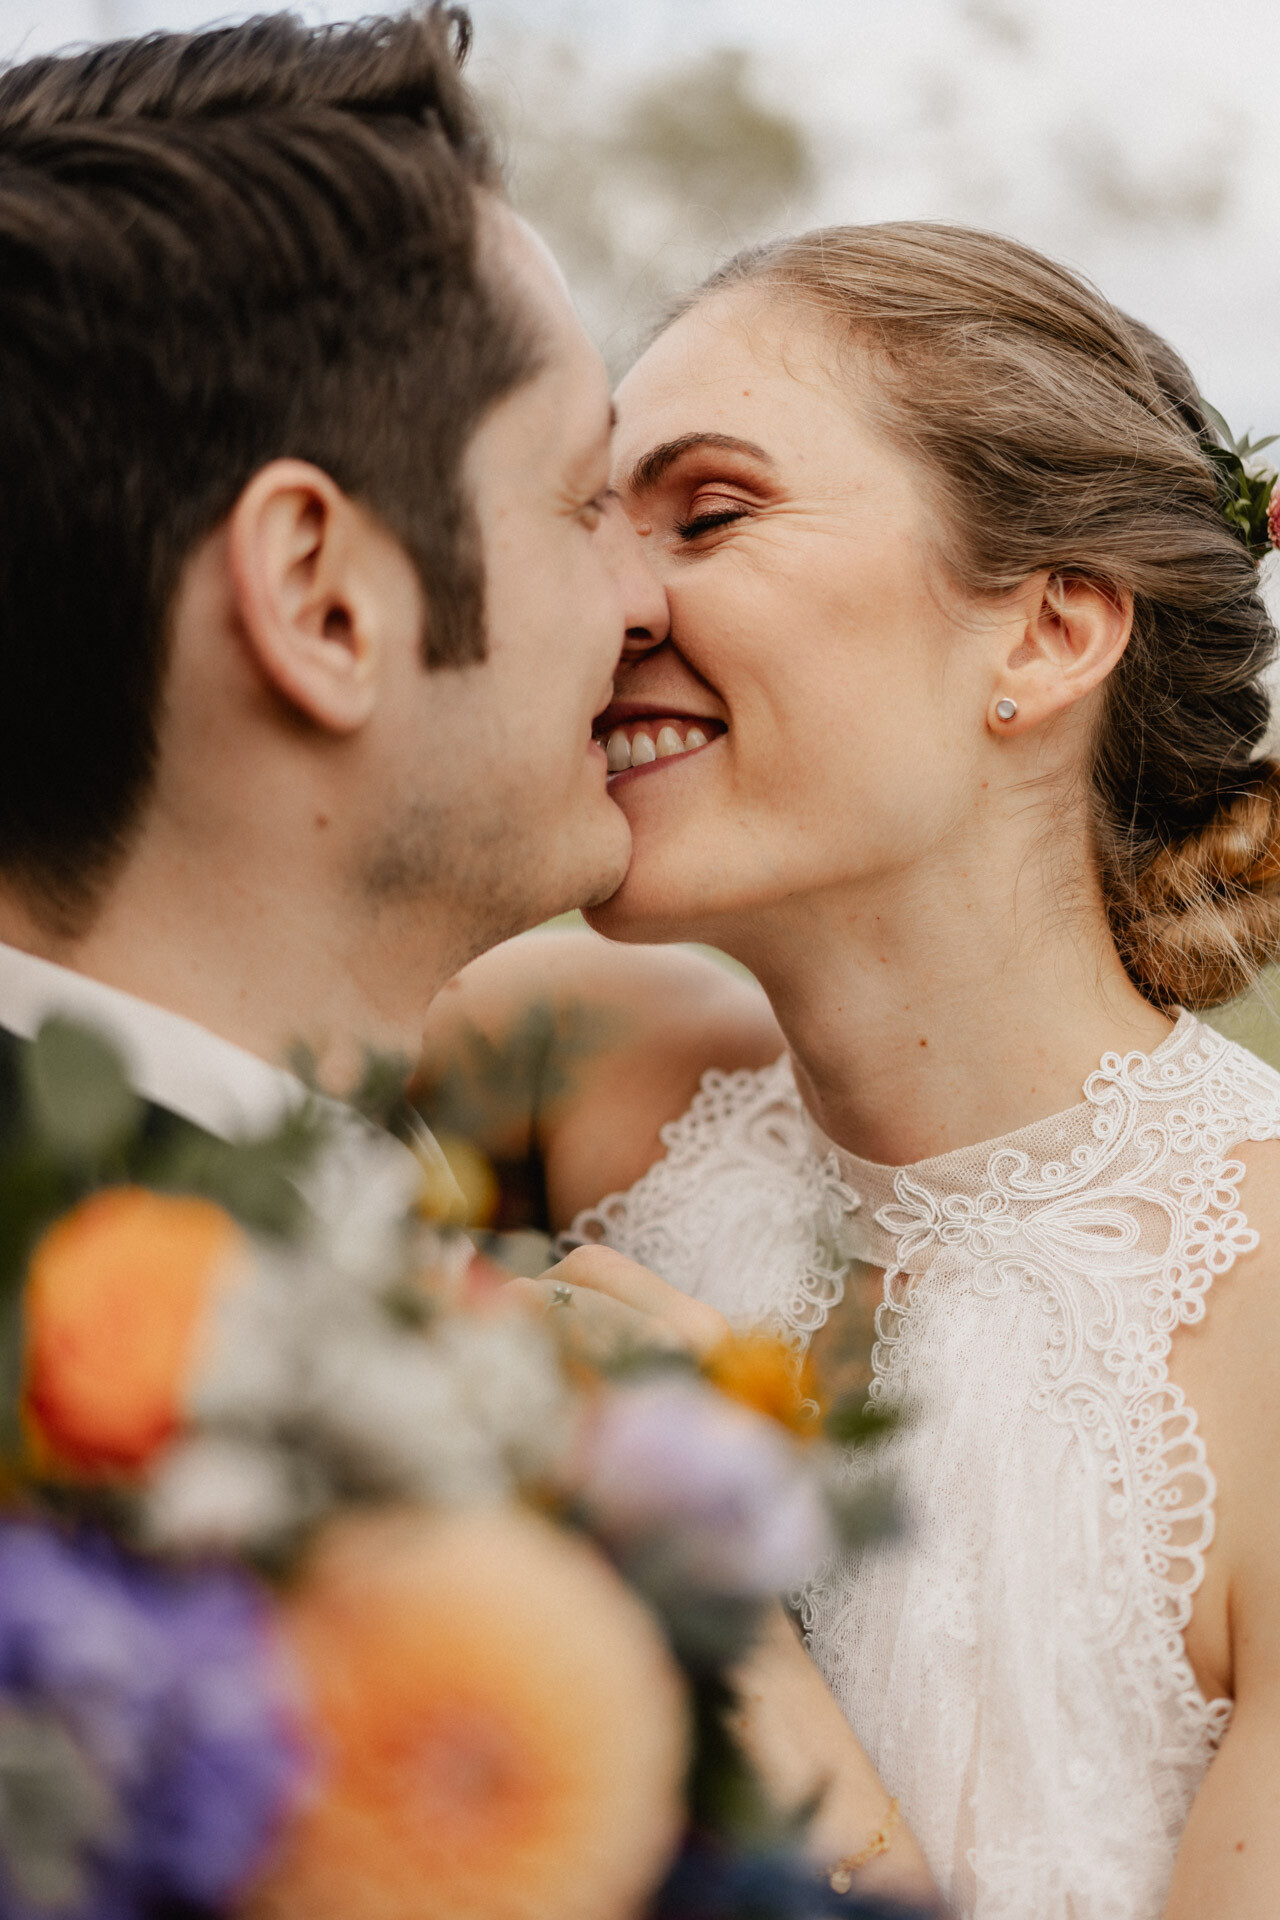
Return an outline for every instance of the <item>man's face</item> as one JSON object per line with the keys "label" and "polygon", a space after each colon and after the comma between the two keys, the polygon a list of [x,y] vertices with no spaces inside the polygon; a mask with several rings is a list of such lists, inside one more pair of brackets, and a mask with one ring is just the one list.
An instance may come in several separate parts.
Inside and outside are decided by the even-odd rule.
{"label": "man's face", "polygon": [[607,795],[605,753],[592,739],[592,721],[611,698],[612,679],[627,627],[665,630],[665,600],[621,511],[608,495],[612,411],[604,366],[574,314],[558,274],[539,242],[503,207],[485,209],[485,241],[497,271],[535,318],[542,350],[542,370],[495,407],[478,428],[466,455],[464,477],[481,532],[486,570],[487,657],[477,664],[422,673],[397,746],[413,757],[414,773],[402,766],[396,824],[378,852],[380,871],[416,879],[434,907],[451,906],[472,953],[567,908],[604,899],[619,886],[628,865],[631,839],[625,818]]}

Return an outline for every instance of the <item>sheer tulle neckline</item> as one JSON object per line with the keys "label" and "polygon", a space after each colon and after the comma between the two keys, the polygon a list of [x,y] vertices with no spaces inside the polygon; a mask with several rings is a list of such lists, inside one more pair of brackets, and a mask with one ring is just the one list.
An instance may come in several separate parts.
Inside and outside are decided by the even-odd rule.
{"label": "sheer tulle neckline", "polygon": [[[1006,1189],[1010,1173],[1022,1175],[1030,1197],[1055,1196],[1068,1186],[1078,1193],[1103,1156],[1096,1148],[1111,1136],[1104,1091],[1115,1070],[1152,1083],[1178,1075],[1178,1062],[1201,1028],[1194,1015],[1179,1009],[1174,1028],[1150,1053],[1107,1054],[1084,1085],[1081,1102],[1006,1134],[900,1166],[863,1159],[830,1139],[809,1115],[807,1120],[815,1149],[858,1199],[847,1221],[848,1253],[872,1266],[922,1272],[947,1239],[945,1220],[970,1228],[976,1210],[985,1208],[995,1222],[995,1191]],[[914,1246],[909,1227],[922,1210],[942,1216],[943,1230]]]}

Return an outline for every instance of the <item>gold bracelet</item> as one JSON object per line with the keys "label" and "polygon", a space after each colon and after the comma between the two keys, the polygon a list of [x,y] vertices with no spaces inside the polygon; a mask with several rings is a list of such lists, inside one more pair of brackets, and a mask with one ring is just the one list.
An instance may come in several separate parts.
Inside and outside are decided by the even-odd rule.
{"label": "gold bracelet", "polygon": [[842,1895],[850,1891],[854,1875],[872,1860],[888,1851],[900,1811],[898,1799],[892,1798],[885,1819],[869,1841],[859,1850],[843,1857],[832,1866],[829,1873],[829,1883],[833,1891]]}

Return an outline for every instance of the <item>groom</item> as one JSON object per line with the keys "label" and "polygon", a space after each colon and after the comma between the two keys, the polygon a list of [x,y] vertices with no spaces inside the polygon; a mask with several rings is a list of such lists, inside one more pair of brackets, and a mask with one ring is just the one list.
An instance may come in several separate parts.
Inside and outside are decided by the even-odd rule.
{"label": "groom", "polygon": [[263,1128],[297,1090],[280,1065],[293,1043],[310,1047],[329,1088],[350,1085],[365,1045],[415,1054],[425,1007],[462,963],[510,934],[616,889],[630,857],[627,822],[606,795],[604,753],[590,738],[626,633],[665,634],[666,604],[607,488],[611,406],[605,376],[546,253],[503,203],[491,152],[459,73],[466,21],[439,5],[422,14],[315,32],[286,17],[190,36],[166,35],[28,63],[0,79],[0,1029],[22,1041],[56,1010],[108,1029],[152,1103],[218,1135]]}
{"label": "groom", "polygon": [[[591,736],[625,638],[663,640],[667,605],[607,489],[611,410],[605,377],[545,253],[502,203],[492,158],[457,69],[465,29],[439,6],[427,13],[313,33],[281,17],[189,37],[167,35],[28,65],[0,77],[0,1140],[17,1057],[50,1013],[71,1014],[114,1037],[155,1120],[228,1138],[269,1129],[301,1091],[280,1062],[303,1041],[333,1091],[350,1085],[366,1045],[416,1054],[424,1011],[441,985],[473,955],[564,908],[607,898],[625,875],[630,839]],[[862,1841],[868,1791],[879,1819],[882,1793],[834,1705],[793,1644],[758,1690],[786,1740],[830,1785],[823,1813],[832,1856]],[[580,1249],[570,1278],[695,1347],[719,1337],[720,1316],[605,1249]]]}

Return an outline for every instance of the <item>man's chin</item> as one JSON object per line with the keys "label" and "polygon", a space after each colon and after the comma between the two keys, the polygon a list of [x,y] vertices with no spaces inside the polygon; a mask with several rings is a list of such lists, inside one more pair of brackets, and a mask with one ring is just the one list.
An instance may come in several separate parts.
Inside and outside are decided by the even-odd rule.
{"label": "man's chin", "polygon": [[598,875],[587,893],[576,903],[585,915],[602,908],[617,895],[625,881],[628,869],[627,863],[606,875]]}
{"label": "man's chin", "polygon": [[621,834],[611,834],[612,845],[606,849],[597,846],[592,863],[577,862],[573,871],[566,873],[562,887],[554,897],[548,892],[543,910],[533,924],[539,924],[559,915],[578,910],[588,915],[615,897],[625,881],[631,862],[631,835],[619,813],[617,819],[622,828]]}

